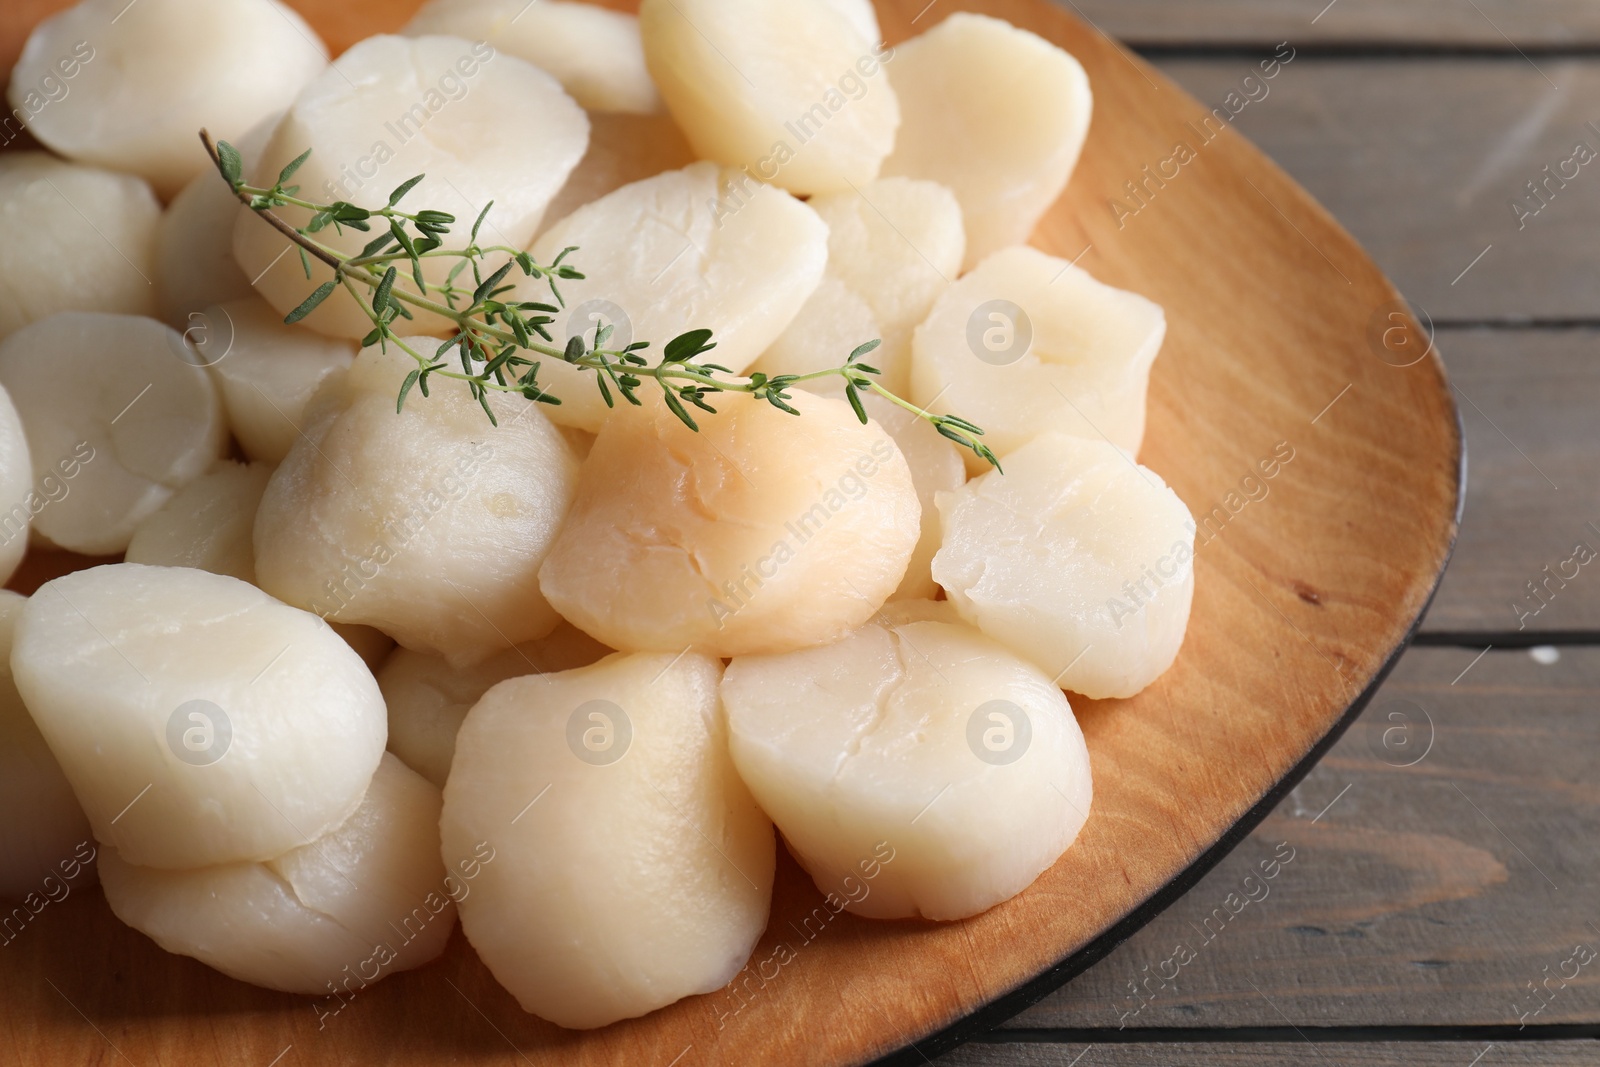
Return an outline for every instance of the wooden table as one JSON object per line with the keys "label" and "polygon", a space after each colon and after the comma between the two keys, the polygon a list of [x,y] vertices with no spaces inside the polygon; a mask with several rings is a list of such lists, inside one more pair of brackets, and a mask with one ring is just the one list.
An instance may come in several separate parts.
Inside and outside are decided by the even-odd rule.
{"label": "wooden table", "polygon": [[[1235,124],[1324,202],[1430,319],[1457,391],[1469,445],[1470,487],[1457,554],[1417,641],[1362,718],[1271,818],[1178,903],[1089,971],[990,1035],[940,1060],[964,1067],[1049,1064],[1113,1067],[1180,1064],[1551,1065],[1600,1064],[1600,708],[1600,526],[1600,161],[1568,165],[1580,143],[1600,154],[1600,5],[1580,0],[1062,0],[1110,35],[1128,42],[1208,105],[1218,105],[1283,41],[1296,55]],[[1269,884],[1245,879],[1281,847],[1294,857]],[[1128,225],[1159,224],[1159,200],[1147,213]],[[1528,190],[1551,174],[1540,202]]]}

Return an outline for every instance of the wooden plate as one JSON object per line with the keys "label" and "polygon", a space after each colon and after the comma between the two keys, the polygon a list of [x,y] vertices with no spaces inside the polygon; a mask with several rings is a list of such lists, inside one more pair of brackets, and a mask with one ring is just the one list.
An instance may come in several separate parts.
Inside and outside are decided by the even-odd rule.
{"label": "wooden plate", "polygon": [[[589,1034],[565,1032],[521,1012],[458,935],[441,963],[392,978],[338,1006],[253,989],[171,955],[115,921],[93,888],[51,904],[0,952],[0,1060],[11,1063],[314,1064],[858,1064],[881,1056],[911,1064],[1016,1011],[1096,960],[1194,882],[1263,816],[1355,715],[1397,655],[1435,587],[1456,533],[1463,481],[1463,444],[1449,388],[1430,340],[1352,238],[1255,148],[1141,61],[1046,0],[879,0],[884,32],[895,43],[964,7],[1002,17],[1058,43],[1085,63],[1097,98],[1094,125],[1077,176],[1035,235],[1035,244],[1166,306],[1171,332],[1155,369],[1145,462],[1165,476],[1202,523],[1192,624],[1179,662],[1159,683],[1133,700],[1078,704],[1097,776],[1093,816],[1076,846],[1023,895],[975,919],[948,925],[832,918],[794,863],[781,859],[772,924],[738,986]],[[336,49],[406,19],[417,0],[298,0]],[[0,64],[9,64],[33,19],[60,5],[56,0],[23,0],[0,31]],[[1277,454],[1282,465],[1269,480],[1257,466]],[[1184,165],[1171,162],[1181,142],[1195,153]],[[1260,69],[1241,58],[1240,79]]]}

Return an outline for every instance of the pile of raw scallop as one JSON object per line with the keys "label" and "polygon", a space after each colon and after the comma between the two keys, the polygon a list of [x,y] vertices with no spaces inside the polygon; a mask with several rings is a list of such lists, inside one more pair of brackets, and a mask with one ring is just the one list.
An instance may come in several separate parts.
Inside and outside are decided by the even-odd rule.
{"label": "pile of raw scallop", "polygon": [[[980,14],[927,12],[920,35],[886,48],[869,0],[642,0],[638,17],[560,0],[433,0],[398,34],[364,39],[332,61],[311,27],[278,0],[86,0],[37,26],[9,82],[10,118],[46,149],[0,153],[0,572],[63,573],[28,596],[1,593],[0,888],[23,920],[89,840],[114,914],[167,950],[276,991],[339,996],[440,956],[455,924],[523,1009],[568,1028],[594,1028],[725,986],[744,968],[768,923],[779,834],[832,913],[948,922],[980,914],[1028,888],[1077,838],[1092,807],[1090,757],[1067,697],[1129,698],[1170,668],[1185,634],[1193,588],[1193,529],[1185,505],[1138,460],[1150,370],[1166,331],[1162,308],[1025,243],[1074,170],[1091,118],[1091,86],[1077,60],[1038,36]],[[381,208],[396,185],[425,174],[406,202],[471,219],[492,201],[484,232],[544,263],[574,245],[559,329],[654,342],[708,327],[730,373],[802,373],[837,366],[865,340],[886,387],[915,404],[978,423],[1002,470],[959,448],[913,412],[873,395],[860,422],[833,377],[795,394],[796,417],[743,393],[718,394],[694,432],[645,389],[643,406],[606,406],[589,371],[548,359],[540,379],[559,407],[498,394],[493,424],[463,385],[441,381],[395,410],[410,356],[359,344],[372,322],[339,293],[294,326],[283,321],[322,279],[218,177],[197,133],[237,144],[254,186],[311,148],[295,179],[304,197]],[[353,255],[369,234],[320,235]]]}

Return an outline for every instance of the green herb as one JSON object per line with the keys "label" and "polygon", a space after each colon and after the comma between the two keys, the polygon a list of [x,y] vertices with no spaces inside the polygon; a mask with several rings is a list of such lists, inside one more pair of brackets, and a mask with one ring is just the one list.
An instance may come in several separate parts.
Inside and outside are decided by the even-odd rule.
{"label": "green herb", "polygon": [[[372,211],[344,201],[323,204],[304,199],[289,181],[310,155],[310,149],[286,166],[270,188],[252,187],[244,182],[238,150],[201,130],[200,137],[216,168],[237,197],[297,246],[309,279],[311,256],[335,273],[285,318],[288,324],[304,319],[340,287],[347,291],[374,324],[363,345],[397,346],[418,364],[401,385],[396,407],[401,410],[413,388],[428,398],[430,377],[462,381],[494,423],[490,392],[517,393],[532,401],[555,405],[562,401],[538,385],[539,356],[594,371],[597,388],[609,408],[621,400],[640,406],[638,391],[648,379],[658,386],[670,411],[693,431],[700,429],[689,408],[716,413],[707,397],[724,392],[745,392],[795,416],[790,389],[807,381],[843,377],[848,401],[862,424],[869,420],[859,394],[870,391],[927,421],[942,435],[1000,468],[981,428],[957,416],[933,414],[895,395],[876,380],[881,371],[862,360],[882,343],[875,339],[856,348],[841,366],[802,375],[756,373],[740,379],[728,368],[699,359],[717,346],[710,330],[694,329],[666,342],[658,363],[641,354],[651,343],[637,341],[619,349],[607,347],[614,325],[598,322],[592,340],[578,334],[559,346],[547,329],[564,306],[557,281],[585,278],[568,257],[578,249],[566,248],[548,265],[537,264],[526,251],[499,245],[481,246],[477,239],[492,202],[477,217],[465,248],[443,247],[456,216],[436,210],[404,212],[399,205],[425,176],[415,176],[394,189],[385,207]],[[456,332],[430,356],[416,350],[395,332],[395,320],[414,318],[412,309],[429,312],[454,323]],[[356,256],[348,256],[312,236],[331,226],[336,232],[381,230]],[[513,268],[547,285],[554,302],[502,300],[515,286],[506,283]],[[457,258],[444,284],[430,286],[422,276],[423,259]],[[294,227],[273,210],[290,206],[312,212],[305,227]],[[510,260],[484,277],[485,260],[502,256]],[[406,267],[416,292],[397,286],[401,266]],[[470,267],[472,289],[458,279]],[[449,369],[452,349],[462,370]]]}

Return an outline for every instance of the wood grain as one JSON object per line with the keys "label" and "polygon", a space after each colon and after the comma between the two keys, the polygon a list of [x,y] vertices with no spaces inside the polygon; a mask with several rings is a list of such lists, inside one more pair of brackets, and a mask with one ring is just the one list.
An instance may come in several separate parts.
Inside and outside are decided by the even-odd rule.
{"label": "wood grain", "polygon": [[1174,1045],[1166,1044],[1124,1045],[970,1044],[937,1061],[948,1067],[1068,1067],[1081,1061],[1084,1067],[1217,1067],[1281,1067],[1286,1064],[1337,1064],[1343,1067],[1470,1067],[1487,1046],[1493,1044],[1492,1054],[1483,1058],[1484,1067],[1592,1067],[1595,1054],[1593,1042],[1566,1041],[1544,1043],[1392,1042],[1320,1044],[1292,1043],[1243,1044],[1226,1042]]}
{"label": "wood grain", "polygon": [[[1567,161],[1580,141],[1600,153],[1600,116],[1591,105],[1600,93],[1600,60],[1509,57],[1406,59],[1296,59],[1267,84],[1268,96],[1244,107],[1232,124],[1288,170],[1356,236],[1408,297],[1435,319],[1520,321],[1600,317],[1600,290],[1588,282],[1593,263],[1593,246],[1572,236],[1600,229],[1600,160],[1578,167],[1573,181],[1548,187],[1548,205],[1520,224],[1510,205],[1513,196],[1528,197],[1527,184]],[[1160,68],[1211,107],[1222,106],[1273,49],[1264,47],[1257,56],[1159,60]],[[1147,210],[1126,221],[1126,233],[1142,227],[1161,228],[1170,206],[1161,191]],[[1104,202],[1123,192],[1122,175],[1096,190]],[[1168,139],[1194,138],[1175,121],[1168,125]]]}
{"label": "wood grain", "polygon": [[1464,524],[1452,563],[1423,627],[1424,632],[1522,633],[1523,638],[1552,631],[1600,632],[1600,561],[1584,566],[1574,560],[1579,542],[1600,554],[1600,483],[1594,476],[1596,401],[1600,396],[1600,329],[1508,333],[1500,330],[1442,331],[1437,337],[1462,409],[1471,467]]}
{"label": "wood grain", "polygon": [[1476,0],[1476,4],[1440,3],[1435,0],[1299,0],[1097,0],[1074,0],[1069,4],[1109,34],[1133,45],[1196,47],[1207,46],[1271,45],[1286,40],[1301,44],[1352,46],[1406,46],[1426,48],[1476,47],[1512,52],[1512,45],[1526,49],[1577,48],[1600,43],[1600,10],[1586,0]]}
{"label": "wood grain", "polygon": [[[1544,1011],[1527,987],[1558,971],[1580,942],[1600,953],[1600,913],[1593,888],[1600,883],[1600,777],[1593,760],[1600,747],[1600,648],[1564,649],[1558,662],[1543,666],[1524,651],[1492,651],[1475,663],[1472,649],[1411,648],[1364,715],[1279,809],[1194,889],[1097,966],[1006,1025],[1115,1031],[1122,1027],[1510,1026],[1572,1024],[1600,1021],[1600,959],[1582,968],[1564,988],[1553,982]],[[1296,855],[1274,878],[1262,881],[1259,866],[1285,841]],[[1214,912],[1235,891],[1260,897],[1219,921]],[[1167,964],[1182,943],[1198,958],[1178,967]],[[1265,890],[1243,888],[1252,873]]]}
{"label": "wood grain", "polygon": [[[1131,178],[1170,151],[1170,128],[1204,111],[1145,65],[1044,0],[948,1],[937,14],[975,7],[1035,30],[1080,56],[1096,88],[1099,112],[1076,181],[1036,234],[1037,245],[1069,259],[1094,246],[1087,266],[1105,281],[1145,293],[1167,307],[1170,333],[1152,383],[1151,432],[1144,456],[1195,509],[1228,528],[1199,549],[1194,617],[1183,656],[1159,683],[1130,702],[1084,702],[1078,709],[1098,775],[1094,812],[1078,844],[1022,896],[971,921],[945,925],[835,920],[739,1010],[728,992],[687,1000],[646,1018],[585,1034],[566,1033],[522,1013],[458,938],[442,963],[377,985],[320,1027],[311,1003],[246,988],[158,950],[111,920],[97,894],[85,893],[46,913],[13,946],[0,978],[0,1062],[49,1063],[125,1058],[136,1063],[439,1063],[860,1063],[948,1025],[1093,942],[1202,856],[1324,737],[1384,666],[1425,604],[1455,533],[1461,455],[1454,410],[1437,358],[1398,368],[1380,343],[1386,325],[1417,333],[1396,311],[1396,294],[1346,232],[1261,154],[1238,136],[1221,136],[1166,200],[1166,223],[1118,233],[1095,191]],[[772,925],[755,958],[765,960],[819,902],[814,889],[788,864],[780,872]],[[1244,521],[1240,484],[1281,441],[1295,449],[1292,471]],[[896,0],[879,5],[887,38],[905,39],[925,0]],[[377,8],[371,0],[341,6],[340,19]]]}

